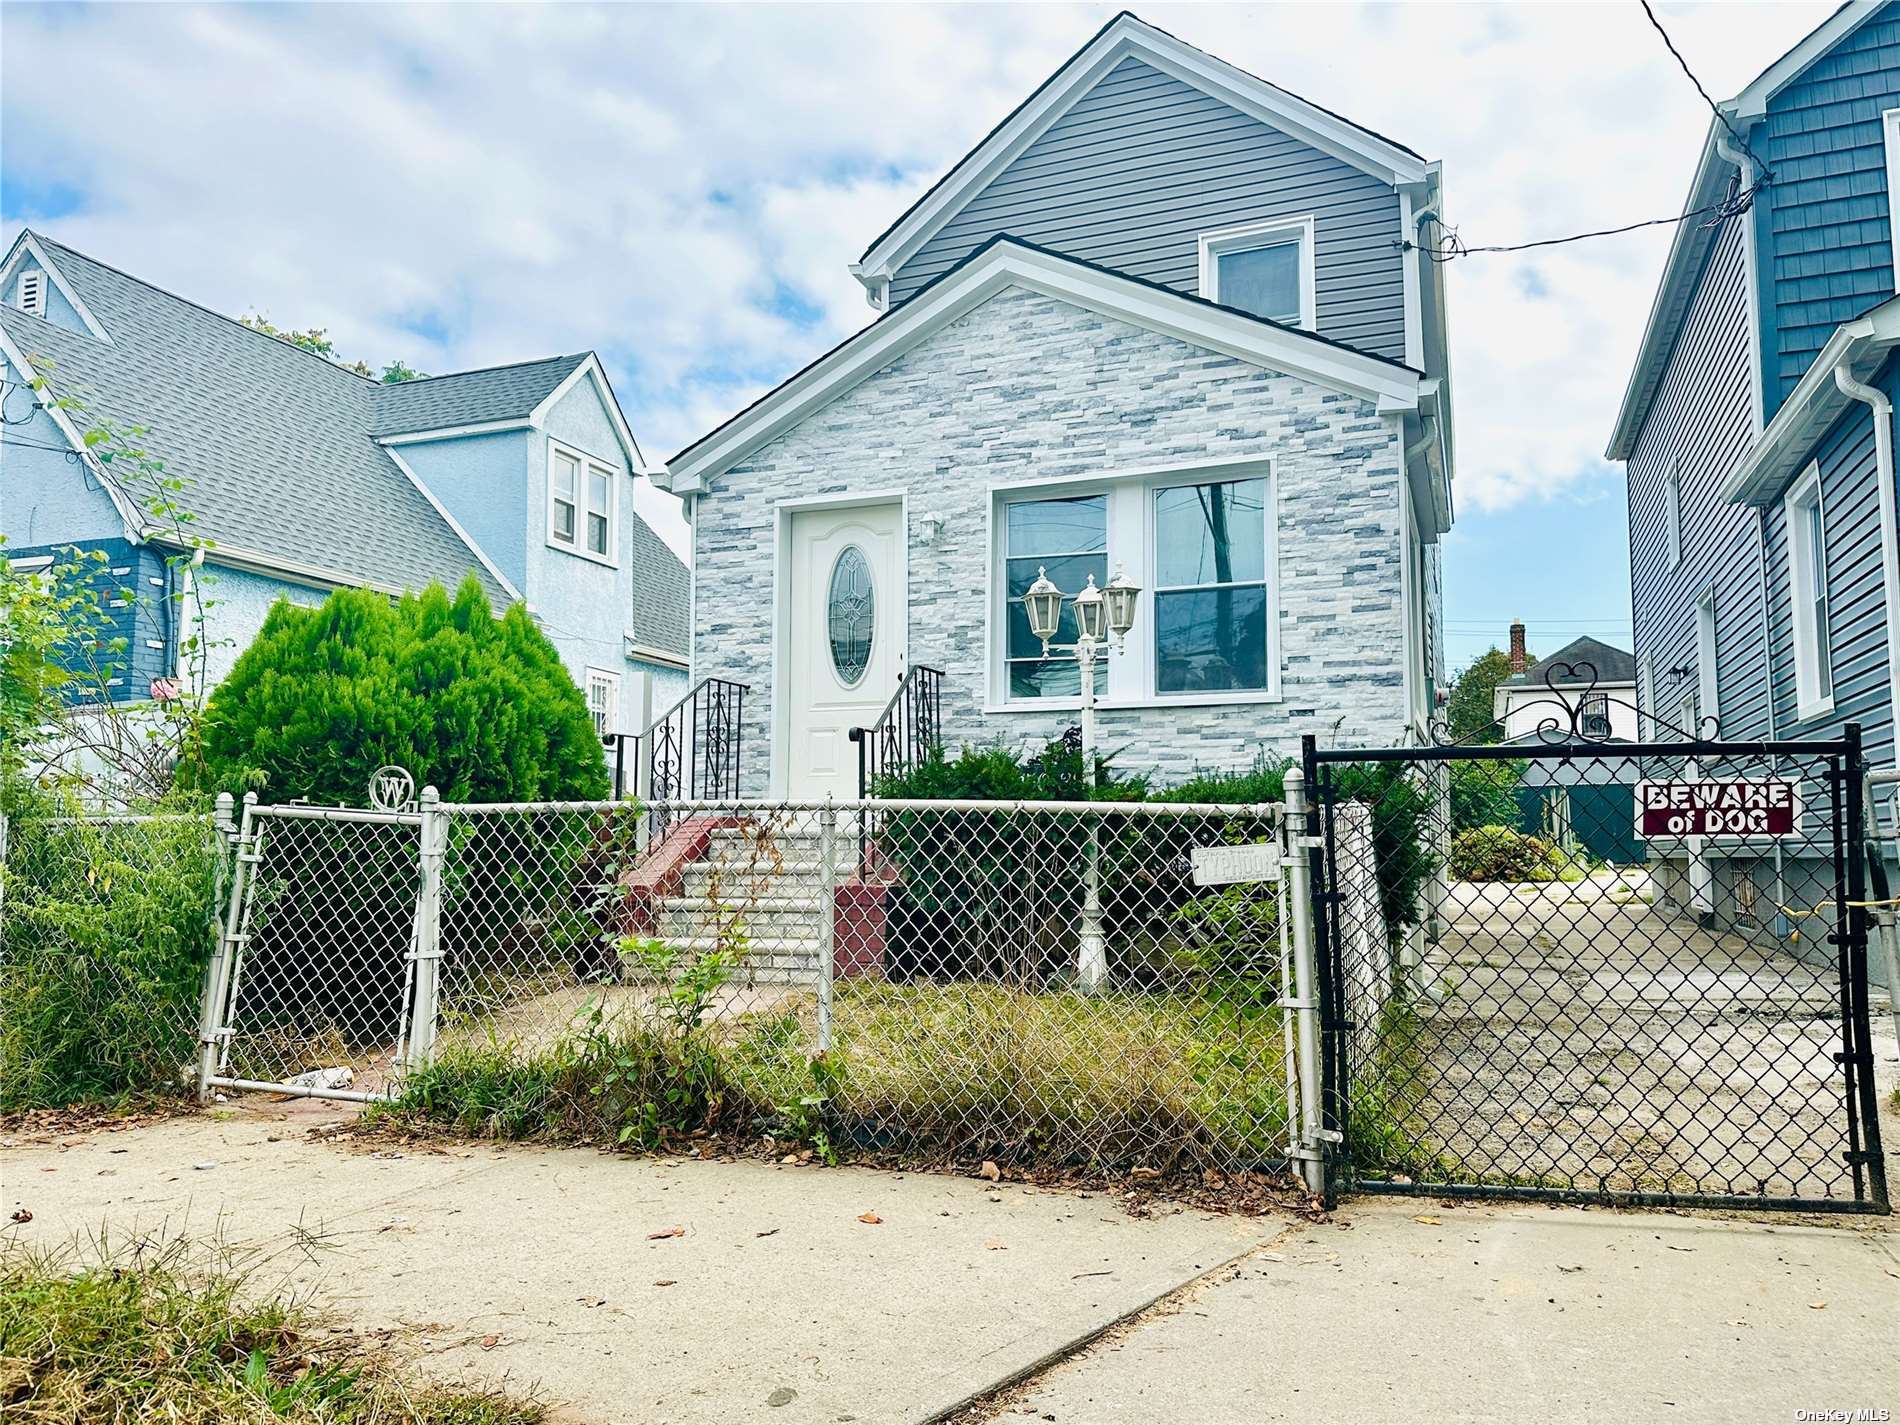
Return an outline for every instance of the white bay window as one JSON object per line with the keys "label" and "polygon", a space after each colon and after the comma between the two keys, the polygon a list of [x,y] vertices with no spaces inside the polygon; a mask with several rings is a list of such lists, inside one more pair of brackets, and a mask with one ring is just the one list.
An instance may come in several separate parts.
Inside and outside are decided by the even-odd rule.
{"label": "white bay window", "polygon": [[1042,570],[1066,595],[1057,644],[1071,644],[1076,636],[1071,601],[1091,576],[1101,588],[1118,565],[1144,590],[1126,651],[1097,663],[1098,692],[1105,706],[1270,701],[1278,696],[1278,649],[1273,645],[1277,586],[1273,484],[1267,461],[1253,460],[1204,469],[1149,473],[1035,488],[1007,487],[993,491],[995,540],[992,708],[1074,705],[1079,697],[1079,673],[1073,653],[1052,653],[1046,660],[1030,631],[1021,597]]}

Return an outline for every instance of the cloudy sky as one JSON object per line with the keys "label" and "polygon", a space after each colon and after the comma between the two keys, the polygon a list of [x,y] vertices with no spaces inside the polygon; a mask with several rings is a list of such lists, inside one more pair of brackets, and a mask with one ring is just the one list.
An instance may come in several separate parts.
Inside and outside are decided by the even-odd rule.
{"label": "cloudy sky", "polygon": [[[439,371],[597,348],[644,448],[665,457],[871,317],[845,263],[1114,12],[1107,6],[51,6],[10,0],[0,10],[0,221],[7,239],[21,223],[219,310],[326,329],[346,355]],[[1139,14],[1194,43],[1444,162],[1448,218],[1470,244],[1515,242],[1665,215],[1679,208],[1709,115],[1634,2],[1599,5],[1151,5]],[[1620,470],[1600,460],[1668,240],[1663,229],[1521,256],[1476,256],[1451,265],[1449,302],[1459,431],[1458,526],[1446,544],[1453,662],[1465,661],[1523,616],[1545,652],[1577,631],[1626,639],[1629,614]],[[1734,93],[1831,10],[1831,3],[1662,5],[1675,41],[1717,98]],[[645,491],[641,506],[676,543],[684,535],[667,497]]]}

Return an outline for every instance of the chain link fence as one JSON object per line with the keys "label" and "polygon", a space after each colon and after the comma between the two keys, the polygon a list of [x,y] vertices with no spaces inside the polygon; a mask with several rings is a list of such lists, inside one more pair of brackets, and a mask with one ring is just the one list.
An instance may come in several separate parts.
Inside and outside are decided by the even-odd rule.
{"label": "chain link fence", "polygon": [[1831,745],[1707,745],[1696,748],[1593,745],[1396,752],[1379,764],[1344,751],[1316,756],[1327,884],[1340,891],[1394,863],[1429,876],[1414,927],[1392,936],[1388,923],[1362,924],[1367,898],[1342,895],[1325,918],[1322,960],[1331,987],[1330,1117],[1343,1134],[1348,1178],[1361,1186],[1665,1201],[1854,1207],[1884,1200],[1874,1143],[1864,947],[1849,930],[1860,854],[1850,814],[1859,802],[1848,753]]}
{"label": "chain link fence", "polygon": [[216,911],[223,884],[225,841],[210,815],[40,816],[0,817],[0,1111],[118,1101],[146,1093],[188,1090],[196,1057],[203,977],[218,937]]}

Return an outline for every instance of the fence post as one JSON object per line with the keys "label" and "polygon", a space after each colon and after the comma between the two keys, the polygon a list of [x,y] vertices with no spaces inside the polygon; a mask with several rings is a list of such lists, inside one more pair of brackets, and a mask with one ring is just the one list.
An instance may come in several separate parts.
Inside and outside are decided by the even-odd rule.
{"label": "fence post", "polygon": [[214,816],[215,831],[230,852],[230,870],[220,935],[204,978],[199,1029],[199,1051],[195,1085],[197,1100],[208,1103],[211,1095],[210,1079],[215,1076],[233,965],[244,941],[244,902],[250,869],[256,862],[254,812],[257,800],[256,792],[245,793],[241,820],[234,827],[232,819],[233,798],[228,792],[218,794]]}
{"label": "fence post", "polygon": [[1309,1191],[1322,1195],[1327,1187],[1322,1132],[1320,1038],[1311,869],[1307,852],[1310,842],[1305,772],[1298,765],[1287,768],[1284,779],[1285,813],[1283,855],[1287,873],[1289,919],[1292,923],[1294,994],[1280,1003],[1295,1014],[1299,1099],[1292,1152]]}
{"label": "fence post", "polygon": [[447,814],[441,810],[439,792],[433,785],[424,787],[418,800],[421,816],[418,839],[420,876],[412,950],[415,966],[411,1038],[405,1070],[428,1067],[433,1062],[438,1008],[438,969],[440,957],[441,870],[447,842]]}
{"label": "fence post", "polygon": [[829,794],[820,813],[820,873],[822,908],[822,926],[819,949],[817,1018],[818,1022],[818,1049],[821,1054],[831,1051],[833,1039],[833,985],[835,969],[837,859],[836,850],[837,812]]}

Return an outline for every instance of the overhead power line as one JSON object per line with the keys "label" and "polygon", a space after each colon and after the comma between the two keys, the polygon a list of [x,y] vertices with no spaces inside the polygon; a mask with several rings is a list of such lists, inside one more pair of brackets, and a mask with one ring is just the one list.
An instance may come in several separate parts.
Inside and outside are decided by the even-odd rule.
{"label": "overhead power line", "polygon": [[1772,183],[1774,177],[1702,85],[1646,0],[1640,0],[1644,13],[1674,59],[1718,121],[1752,161],[1759,177],[1744,187],[1737,179],[1724,199],[1674,215],[1635,221],[1566,235],[1507,244],[1473,244],[1465,242],[1455,230],[1441,223],[1438,242],[1424,245],[1408,237],[1397,244],[1402,250],[1419,250],[1440,264],[1471,255],[1521,252],[1625,234],[1659,226],[1671,226],[1701,218],[1705,227],[1716,227],[1750,210],[1757,195]]}

